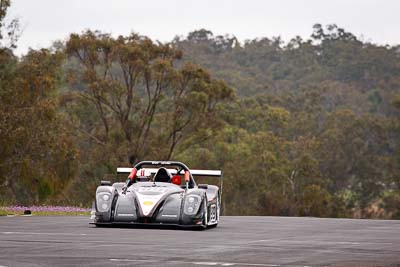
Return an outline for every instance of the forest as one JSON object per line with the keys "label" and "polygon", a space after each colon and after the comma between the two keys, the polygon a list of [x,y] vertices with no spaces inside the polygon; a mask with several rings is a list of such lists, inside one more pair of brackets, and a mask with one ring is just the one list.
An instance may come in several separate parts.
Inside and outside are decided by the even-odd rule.
{"label": "forest", "polygon": [[51,47],[29,51],[23,57],[14,54],[21,33],[18,20],[5,20],[10,0],[1,0],[0,11],[0,205],[73,205],[90,208],[97,187],[102,179],[115,179],[116,167],[131,165],[142,160],[173,160],[185,162],[189,167],[199,169],[222,169],[224,174],[223,207],[224,215],[262,215],[400,219],[400,47],[370,43],[361,39],[337,25],[314,25],[312,35],[307,39],[296,37],[285,43],[280,37],[263,37],[239,42],[234,35],[216,36],[209,30],[200,29],[162,44],[136,32],[126,36],[114,36],[94,29],[70,34],[67,40],[55,42]]}

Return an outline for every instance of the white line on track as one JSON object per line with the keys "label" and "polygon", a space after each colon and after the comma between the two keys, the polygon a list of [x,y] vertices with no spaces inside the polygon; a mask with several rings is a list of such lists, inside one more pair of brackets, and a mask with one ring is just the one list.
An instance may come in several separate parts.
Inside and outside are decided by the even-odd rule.
{"label": "white line on track", "polygon": [[277,242],[288,243],[299,244],[297,243],[304,244],[313,244],[318,245],[318,244],[322,245],[326,244],[333,245],[359,245],[364,244],[362,245],[369,244],[390,245],[394,244],[390,242],[361,242],[341,241],[329,241],[309,240],[297,240],[277,239],[270,239],[268,240],[257,240],[246,242],[249,244],[257,243],[261,243],[272,242],[270,243]]}
{"label": "white line on track", "polygon": [[186,261],[177,261],[153,260],[133,259],[110,259],[110,261],[115,262],[134,262],[153,263],[157,263],[178,264],[191,264],[195,265],[216,266],[256,266],[273,267],[277,267],[281,265],[271,264],[246,263],[240,262],[202,262],[198,261],[194,262]]}
{"label": "white line on track", "polygon": [[257,240],[249,241],[246,243],[257,243],[272,242],[281,241],[285,239],[282,238],[278,238],[280,239],[269,239]]}
{"label": "white line on track", "polygon": [[15,234],[18,235],[57,235],[74,236],[86,236],[86,234],[82,234],[66,233],[53,233],[35,232],[0,232],[0,234],[11,235]]}

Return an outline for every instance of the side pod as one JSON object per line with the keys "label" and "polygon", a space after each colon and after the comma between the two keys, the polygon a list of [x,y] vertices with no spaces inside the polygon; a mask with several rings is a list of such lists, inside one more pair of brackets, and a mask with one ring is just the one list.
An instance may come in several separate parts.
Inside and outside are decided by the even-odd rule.
{"label": "side pod", "polygon": [[119,222],[133,222],[138,220],[137,213],[137,207],[135,201],[135,199],[132,194],[124,194],[119,196],[117,201],[116,204],[114,214],[114,221]]}

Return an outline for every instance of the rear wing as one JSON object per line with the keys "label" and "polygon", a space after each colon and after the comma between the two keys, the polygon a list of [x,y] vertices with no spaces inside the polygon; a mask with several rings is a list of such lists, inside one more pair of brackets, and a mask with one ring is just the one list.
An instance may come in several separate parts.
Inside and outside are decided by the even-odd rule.
{"label": "rear wing", "polygon": [[[193,176],[215,177],[221,177],[222,179],[222,171],[220,170],[199,170],[191,169],[190,172]],[[145,176],[147,176],[155,174],[158,170],[158,168],[146,168],[139,170],[138,174]],[[118,167],[117,170],[117,174],[130,174],[133,168]],[[168,172],[172,174],[173,175],[177,173],[177,169],[168,169],[167,167]],[[145,170],[143,174],[140,173],[141,170]]]}

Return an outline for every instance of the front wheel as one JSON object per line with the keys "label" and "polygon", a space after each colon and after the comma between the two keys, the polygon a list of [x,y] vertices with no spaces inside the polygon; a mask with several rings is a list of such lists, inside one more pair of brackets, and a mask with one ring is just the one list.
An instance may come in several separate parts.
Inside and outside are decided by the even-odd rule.
{"label": "front wheel", "polygon": [[208,203],[207,198],[205,195],[203,202],[203,218],[202,223],[201,225],[203,229],[206,229],[208,224]]}

